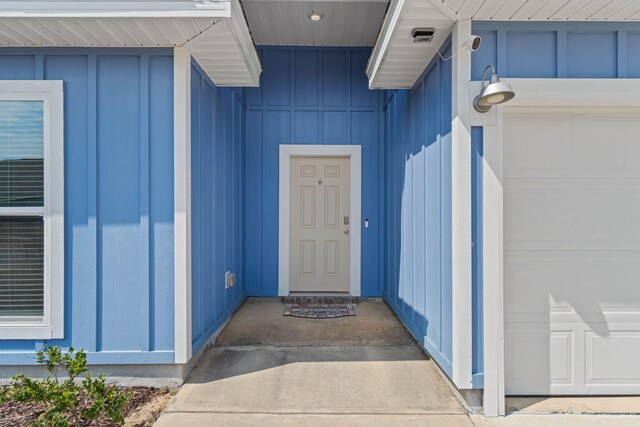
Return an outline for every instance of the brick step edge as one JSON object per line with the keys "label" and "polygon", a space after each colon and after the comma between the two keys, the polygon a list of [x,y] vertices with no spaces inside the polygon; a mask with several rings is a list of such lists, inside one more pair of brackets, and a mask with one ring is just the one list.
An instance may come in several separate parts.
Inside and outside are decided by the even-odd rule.
{"label": "brick step edge", "polygon": [[284,304],[297,304],[301,305],[312,304],[357,304],[360,299],[356,297],[346,296],[289,296],[283,298]]}

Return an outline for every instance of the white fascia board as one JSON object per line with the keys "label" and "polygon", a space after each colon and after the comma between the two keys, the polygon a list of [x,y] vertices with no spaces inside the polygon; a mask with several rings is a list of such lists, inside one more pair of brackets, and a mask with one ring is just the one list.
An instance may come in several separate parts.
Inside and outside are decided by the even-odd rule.
{"label": "white fascia board", "polygon": [[30,1],[26,2],[14,1],[0,1],[0,18],[120,18],[227,18],[231,16],[230,0],[218,0],[214,1],[208,0],[191,0],[189,1],[48,1]]}
{"label": "white fascia board", "polygon": [[231,0],[231,13],[230,26],[232,34],[241,50],[252,80],[250,87],[258,87],[260,76],[262,69],[259,57],[255,48],[251,34],[245,18],[243,10],[239,0]]}
{"label": "white fascia board", "polygon": [[366,72],[369,79],[369,89],[375,88],[375,82],[378,72],[384,61],[388,48],[390,42],[397,27],[398,21],[400,20],[405,3],[405,0],[392,0],[391,4],[387,13],[381,30],[367,65]]}

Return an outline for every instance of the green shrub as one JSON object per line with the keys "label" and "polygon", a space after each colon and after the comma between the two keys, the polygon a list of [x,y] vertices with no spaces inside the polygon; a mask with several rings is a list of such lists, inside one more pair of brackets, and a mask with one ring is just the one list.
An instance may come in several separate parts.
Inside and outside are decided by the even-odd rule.
{"label": "green shrub", "polygon": [[37,362],[48,370],[51,375],[41,380],[35,380],[22,375],[18,375],[12,378],[11,385],[3,390],[0,399],[4,401],[9,400],[44,404],[45,412],[40,415],[37,420],[38,425],[45,426],[78,426],[82,423],[104,420],[105,416],[113,422],[120,425],[123,421],[123,409],[130,396],[114,387],[106,385],[104,375],[94,378],[88,372],[86,353],[82,350],[75,352],[71,347],[67,352],[63,352],[59,346],[52,347],[45,345],[37,353]]}

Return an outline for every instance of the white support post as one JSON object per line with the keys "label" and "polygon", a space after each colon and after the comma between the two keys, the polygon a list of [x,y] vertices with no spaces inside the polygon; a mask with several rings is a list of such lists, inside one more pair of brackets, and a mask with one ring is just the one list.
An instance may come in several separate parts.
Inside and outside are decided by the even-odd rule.
{"label": "white support post", "polygon": [[453,28],[452,39],[452,80],[453,84],[452,105],[452,306],[452,333],[453,337],[452,358],[452,380],[459,389],[472,389],[472,254],[471,151],[471,144],[469,90],[469,82],[471,78],[471,51],[461,51],[461,46],[471,34],[471,20],[459,20]]}
{"label": "white support post", "polygon": [[174,279],[175,293],[174,297],[175,309],[175,363],[187,363],[192,355],[191,288],[192,283],[191,240],[191,83],[191,57],[189,49],[178,47],[174,49],[174,243]]}

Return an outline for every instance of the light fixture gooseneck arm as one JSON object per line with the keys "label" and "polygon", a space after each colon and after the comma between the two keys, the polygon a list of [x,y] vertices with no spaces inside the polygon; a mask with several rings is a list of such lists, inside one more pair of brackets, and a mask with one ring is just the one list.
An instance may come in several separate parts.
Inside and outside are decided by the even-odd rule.
{"label": "light fixture gooseneck arm", "polygon": [[482,86],[484,87],[485,82],[486,74],[488,70],[491,70],[492,74],[496,74],[496,72],[494,66],[491,64],[490,64],[485,67],[485,68],[482,75]]}

